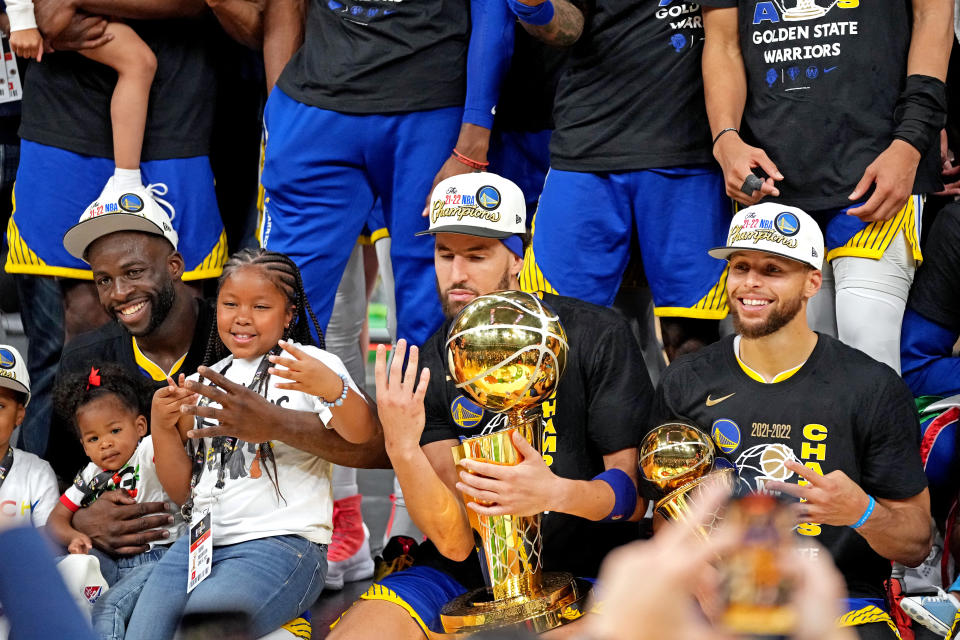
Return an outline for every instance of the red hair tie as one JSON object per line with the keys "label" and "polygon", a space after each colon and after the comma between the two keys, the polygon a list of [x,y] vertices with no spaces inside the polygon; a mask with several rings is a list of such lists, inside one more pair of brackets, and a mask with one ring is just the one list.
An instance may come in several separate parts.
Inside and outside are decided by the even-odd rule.
{"label": "red hair tie", "polygon": [[101,384],[101,379],[99,373],[99,369],[91,367],[90,373],[88,377],[86,388],[88,391],[92,386],[99,387]]}

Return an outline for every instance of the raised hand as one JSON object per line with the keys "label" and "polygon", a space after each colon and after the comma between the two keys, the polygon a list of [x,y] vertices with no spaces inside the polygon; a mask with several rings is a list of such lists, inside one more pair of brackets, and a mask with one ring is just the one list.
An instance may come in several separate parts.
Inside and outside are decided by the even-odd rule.
{"label": "raised hand", "polygon": [[311,356],[288,342],[281,340],[278,345],[291,357],[285,357],[278,355],[270,355],[268,360],[276,366],[268,369],[269,374],[292,382],[275,383],[276,388],[298,391],[321,398],[329,402],[333,402],[342,396],[344,383],[339,376],[319,360]]}
{"label": "raised hand", "polygon": [[[784,178],[775,164],[762,149],[748,145],[733,131],[720,137],[715,146],[714,155],[723,170],[726,194],[731,198],[744,205],[754,205],[767,196],[780,196],[779,192],[774,183]],[[764,180],[760,188],[747,195],[743,189],[745,182],[755,168],[761,168],[769,177]]]}
{"label": "raised hand", "polygon": [[409,360],[405,373],[403,367],[407,346],[406,341],[402,339],[397,342],[388,375],[386,348],[382,345],[378,346],[376,357],[375,372],[378,413],[383,430],[385,445],[388,453],[405,451],[414,447],[419,448],[419,441],[425,425],[425,415],[424,400],[430,377],[429,369],[423,369],[417,382],[417,370],[419,359],[418,347],[414,346],[410,348]]}

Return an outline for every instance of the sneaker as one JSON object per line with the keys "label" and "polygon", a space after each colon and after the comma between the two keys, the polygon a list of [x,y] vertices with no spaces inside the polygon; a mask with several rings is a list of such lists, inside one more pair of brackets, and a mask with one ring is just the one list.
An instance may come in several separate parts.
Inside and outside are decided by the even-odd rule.
{"label": "sneaker", "polygon": [[174,207],[160,196],[167,195],[168,187],[161,183],[129,188],[118,188],[112,176],[107,182],[99,197],[86,208],[78,223],[69,229],[63,237],[64,246],[71,255],[83,260],[87,247],[96,239],[114,231],[123,230],[136,230],[166,237],[174,247],[178,247],[178,235],[171,225],[175,215]]}
{"label": "sneaker", "polygon": [[942,637],[947,637],[960,607],[960,602],[953,596],[940,589],[938,595],[904,597],[899,605],[911,618],[932,632]]}
{"label": "sneaker", "polygon": [[369,531],[362,520],[361,506],[362,496],[358,494],[334,502],[333,525],[333,538],[328,550],[328,567],[325,588],[333,590],[342,589],[345,582],[367,579],[373,576],[374,567],[369,544]]}
{"label": "sneaker", "polygon": [[418,545],[417,541],[408,536],[394,536],[385,545],[381,556],[376,556],[375,563],[374,582],[378,582],[388,575],[407,568],[413,565]]}

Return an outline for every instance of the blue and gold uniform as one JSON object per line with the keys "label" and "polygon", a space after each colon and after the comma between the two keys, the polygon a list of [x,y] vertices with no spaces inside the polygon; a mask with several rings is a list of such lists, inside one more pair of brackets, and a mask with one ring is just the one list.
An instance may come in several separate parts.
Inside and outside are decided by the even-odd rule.
{"label": "blue and gold uniform", "polygon": [[[61,240],[95,199],[114,172],[110,104],[117,74],[108,67],[71,52],[57,52],[31,68],[24,85],[21,158],[14,191],[14,210],[6,231],[9,250],[5,268],[10,273],[92,279],[88,266],[65,251]],[[171,222],[180,236],[179,249],[185,259],[184,280],[217,277],[228,254],[209,161],[216,77],[210,53],[205,46],[209,25],[197,19],[131,21],[131,25],[157,56],[157,73],[151,89],[141,160],[143,183],[164,183],[168,189],[165,198],[177,211]]]}

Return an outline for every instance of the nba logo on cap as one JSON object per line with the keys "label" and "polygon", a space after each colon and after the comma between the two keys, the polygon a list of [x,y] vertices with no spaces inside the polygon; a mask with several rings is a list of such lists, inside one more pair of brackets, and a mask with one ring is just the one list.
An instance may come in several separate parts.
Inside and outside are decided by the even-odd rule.
{"label": "nba logo on cap", "polygon": [[728,454],[736,450],[740,446],[741,435],[739,427],[734,421],[727,419],[718,419],[713,424],[711,428],[711,433],[714,440],[718,447],[723,453]]}

